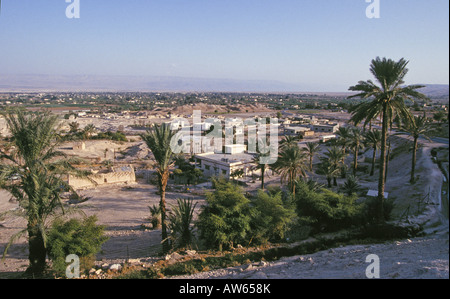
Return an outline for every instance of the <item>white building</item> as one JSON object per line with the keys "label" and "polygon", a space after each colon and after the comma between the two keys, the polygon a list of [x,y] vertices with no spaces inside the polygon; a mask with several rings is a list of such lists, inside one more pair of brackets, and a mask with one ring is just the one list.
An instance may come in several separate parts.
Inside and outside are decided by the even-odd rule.
{"label": "white building", "polygon": [[235,154],[201,154],[195,155],[196,161],[198,162],[197,167],[202,170],[206,177],[217,176],[222,176],[229,179],[234,172],[238,170],[243,170],[243,175],[247,176],[253,167],[253,155],[244,153],[237,153]]}
{"label": "white building", "polygon": [[312,130],[315,132],[335,133],[339,128],[339,124],[337,123],[329,123],[327,124],[317,124],[312,126]]}

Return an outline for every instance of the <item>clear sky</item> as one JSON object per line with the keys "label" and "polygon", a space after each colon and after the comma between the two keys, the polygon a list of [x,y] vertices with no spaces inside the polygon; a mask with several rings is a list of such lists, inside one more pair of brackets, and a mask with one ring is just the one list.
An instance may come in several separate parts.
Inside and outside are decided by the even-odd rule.
{"label": "clear sky", "polygon": [[2,0],[0,19],[0,74],[105,75],[172,76],[203,78],[251,80],[273,80],[296,84],[309,91],[345,91],[359,80],[372,79],[369,70],[370,61],[377,56],[398,59],[402,57],[410,61],[406,84],[421,83],[449,84],[449,0],[380,0],[380,19],[368,19],[365,10],[370,4],[363,0],[125,0],[80,0],[80,19],[66,18],[67,3],[63,0]]}

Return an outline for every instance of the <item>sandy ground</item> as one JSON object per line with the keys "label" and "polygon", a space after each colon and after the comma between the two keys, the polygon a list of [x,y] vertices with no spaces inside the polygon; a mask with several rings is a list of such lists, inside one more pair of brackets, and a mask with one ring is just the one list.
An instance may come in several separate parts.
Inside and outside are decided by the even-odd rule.
{"label": "sandy ground", "polygon": [[[409,184],[410,153],[397,156],[391,163],[386,191],[396,200],[396,216],[402,215],[407,207],[410,206],[410,212],[405,215],[410,221],[425,224],[429,236],[385,244],[343,247],[308,255],[288,258],[272,263],[245,266],[203,273],[189,278],[365,278],[365,270],[368,265],[365,260],[368,254],[376,254],[380,257],[381,278],[448,278],[448,220],[441,218],[439,199],[442,181],[442,174],[436,165],[432,163],[429,154],[431,147],[436,145],[425,144],[418,153],[417,170],[420,180],[414,185]],[[144,229],[141,225],[149,225],[149,206],[159,202],[156,186],[150,185],[142,181],[130,186],[105,186],[90,190],[81,191],[80,194],[92,198],[77,206],[88,215],[97,215],[99,223],[107,226],[107,235],[111,238],[104,244],[102,252],[97,256],[98,263],[120,263],[129,258],[154,258],[160,248],[160,231]],[[4,261],[0,262],[0,278],[9,278],[17,272],[24,271],[28,265],[26,237],[21,237],[10,249]],[[120,144],[101,141],[87,143],[84,155],[90,158],[103,157],[105,148],[114,148],[118,151],[128,151],[144,159],[148,153],[139,142]],[[2,252],[10,237],[27,226],[22,218],[10,215],[0,220],[0,251]],[[175,204],[177,198],[194,198],[198,209],[204,201],[203,197],[181,192],[168,192],[167,197],[168,205]],[[17,203],[10,200],[10,194],[0,189],[0,212],[11,211],[17,208]],[[373,177],[362,175],[359,181],[365,186],[376,190],[377,174]],[[275,177],[267,177],[266,184],[278,184],[279,180]],[[259,181],[249,185],[249,189],[259,187]],[[66,144],[65,149],[70,152],[71,144]],[[124,162],[131,162],[126,155]],[[342,184],[343,180],[339,178],[338,183]]]}

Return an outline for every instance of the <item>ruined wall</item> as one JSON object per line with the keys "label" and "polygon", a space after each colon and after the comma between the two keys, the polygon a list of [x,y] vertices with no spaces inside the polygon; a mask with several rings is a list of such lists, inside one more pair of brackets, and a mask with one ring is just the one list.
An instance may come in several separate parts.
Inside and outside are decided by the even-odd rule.
{"label": "ruined wall", "polygon": [[131,184],[136,182],[136,178],[133,166],[125,166],[123,167],[113,167],[110,172],[100,173],[93,173],[90,177],[95,183],[87,179],[78,178],[73,176],[69,176],[68,181],[69,185],[76,189],[81,189],[90,188],[103,185],[118,184]]}

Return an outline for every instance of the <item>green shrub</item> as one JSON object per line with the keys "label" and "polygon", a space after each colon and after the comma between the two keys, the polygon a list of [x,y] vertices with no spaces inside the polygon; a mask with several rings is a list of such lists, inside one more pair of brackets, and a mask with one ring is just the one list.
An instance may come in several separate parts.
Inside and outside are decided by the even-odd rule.
{"label": "green shrub", "polygon": [[60,220],[56,220],[53,224],[48,236],[48,244],[49,248],[48,253],[49,257],[52,261],[52,269],[59,275],[64,274],[67,266],[65,260],[67,255],[74,254],[80,258],[80,271],[87,270],[92,267],[95,256],[101,249],[102,244],[108,240],[108,237],[104,236],[104,232],[105,226],[97,225],[96,226],[97,216],[90,216],[82,220],[76,219],[71,219],[67,221]]}
{"label": "green shrub", "polygon": [[319,191],[313,191],[308,188],[307,184],[300,182],[297,186],[298,191],[296,195],[297,211],[300,221],[305,225],[311,226],[317,231],[334,231],[356,225],[361,223],[363,216],[363,205],[356,203],[357,196],[355,195],[348,196],[343,194],[339,194],[327,189],[323,188]]}
{"label": "green shrub", "polygon": [[207,205],[203,206],[199,215],[199,219],[197,225],[200,231],[200,237],[208,248],[223,250],[239,244],[247,245],[249,241],[250,231],[250,223],[252,218],[251,214],[250,201],[243,195],[243,191],[237,186],[230,182],[220,179],[213,179],[213,185],[216,190],[212,193],[208,193],[206,199]]}
{"label": "green shrub", "polygon": [[[378,220],[378,214],[380,210],[379,207],[380,203],[377,197],[368,197],[364,202],[364,210],[365,214],[364,218],[366,219],[367,223],[376,223]],[[383,204],[383,218],[384,216],[383,221],[387,221],[391,220],[391,217],[392,211],[394,207],[394,201],[395,200],[387,198],[389,199],[384,199]]]}
{"label": "green shrub", "polygon": [[256,199],[252,202],[254,211],[253,213],[252,228],[253,242],[262,243],[266,243],[269,241],[279,241],[285,239],[285,234],[289,227],[296,217],[294,206],[285,205],[282,200],[282,193],[280,192],[275,194],[271,193],[267,193],[259,189]]}

